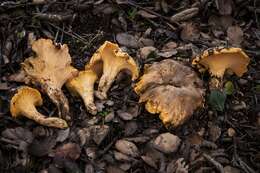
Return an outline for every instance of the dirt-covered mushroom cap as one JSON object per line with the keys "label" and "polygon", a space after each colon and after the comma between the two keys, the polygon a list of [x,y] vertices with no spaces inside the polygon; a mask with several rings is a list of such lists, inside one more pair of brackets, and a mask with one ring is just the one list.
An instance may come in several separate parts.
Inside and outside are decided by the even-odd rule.
{"label": "dirt-covered mushroom cap", "polygon": [[133,58],[126,53],[121,50],[117,44],[112,43],[108,41],[106,41],[96,52],[91,58],[89,64],[86,65],[86,69],[91,69],[97,74],[100,76],[98,91],[96,92],[96,96],[101,99],[103,99],[107,98],[107,92],[111,86],[115,79],[117,75],[120,71],[126,70],[130,71],[132,76],[132,80],[134,80],[138,78],[139,74],[139,70],[137,65]]}
{"label": "dirt-covered mushroom cap", "polygon": [[70,79],[78,73],[76,69],[71,66],[71,59],[68,48],[66,44],[58,46],[55,46],[51,40],[47,39],[40,39],[33,42],[32,46],[32,50],[36,53],[36,56],[28,58],[22,63],[22,70],[27,74],[27,81],[29,77],[31,83],[41,87],[47,94],[55,104],[58,108],[59,112],[59,115],[69,120],[69,107],[67,99],[63,93],[61,88],[66,81]]}
{"label": "dirt-covered mushroom cap", "polygon": [[37,111],[36,106],[38,106],[42,105],[42,100],[40,92],[36,89],[25,86],[20,88],[19,88],[17,93],[12,97],[10,104],[10,110],[12,117],[16,118],[20,116],[23,116],[35,121],[40,124],[46,126],[58,128],[64,128],[68,127],[67,122],[59,118],[53,117],[47,117],[43,115]]}
{"label": "dirt-covered mushroom cap", "polygon": [[212,76],[220,78],[223,78],[224,74],[226,70],[230,70],[238,76],[241,77],[246,71],[247,73],[247,67],[250,61],[250,58],[244,53],[242,49],[238,48],[227,48],[220,47],[216,48],[210,49],[204,51],[201,55],[199,55],[193,59],[192,65],[196,67],[201,71],[205,71],[208,70]]}
{"label": "dirt-covered mushroom cap", "polygon": [[82,98],[87,109],[93,115],[97,113],[97,109],[94,103],[94,85],[98,77],[97,76],[92,70],[84,70],[86,71],[81,71],[78,76],[70,80],[66,83],[66,86],[70,92],[74,95],[79,96]]}
{"label": "dirt-covered mushroom cap", "polygon": [[143,102],[146,103],[145,106],[148,111],[153,114],[158,113],[160,114],[160,118],[166,126],[173,125],[171,126],[176,127],[182,124],[188,119],[190,118],[195,110],[203,105],[204,97],[203,99],[204,93],[203,84],[196,74],[191,68],[173,60],[168,59],[160,62],[153,63],[152,65],[146,66],[144,73],[140,80],[136,85],[135,89],[136,93],[140,96],[139,102]]}

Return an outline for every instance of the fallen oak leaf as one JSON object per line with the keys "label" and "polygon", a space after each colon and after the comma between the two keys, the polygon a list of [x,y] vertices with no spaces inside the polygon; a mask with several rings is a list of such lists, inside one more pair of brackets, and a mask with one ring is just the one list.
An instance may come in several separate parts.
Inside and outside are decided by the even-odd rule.
{"label": "fallen oak leaf", "polygon": [[29,129],[20,127],[16,127],[18,128],[9,128],[2,131],[1,135],[2,137],[0,138],[1,142],[5,142],[9,145],[14,148],[17,148],[22,151],[27,152],[27,148],[32,142],[34,138],[32,133]]}
{"label": "fallen oak leaf", "polygon": [[81,149],[79,145],[75,143],[67,143],[59,147],[54,151],[54,155],[53,155],[54,157],[67,158],[74,160],[78,159],[81,153]]}
{"label": "fallen oak leaf", "polygon": [[229,28],[228,26],[227,32],[227,36],[229,40],[229,44],[230,43],[233,45],[239,45],[241,44],[243,40],[243,36],[244,34],[242,30],[239,26],[230,26]]}

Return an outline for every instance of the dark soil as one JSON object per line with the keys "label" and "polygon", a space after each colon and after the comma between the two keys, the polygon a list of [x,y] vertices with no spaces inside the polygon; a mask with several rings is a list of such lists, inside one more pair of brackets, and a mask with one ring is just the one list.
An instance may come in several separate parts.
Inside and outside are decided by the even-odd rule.
{"label": "dark soil", "polygon": [[[125,1],[113,0],[29,0],[11,1],[1,0],[0,5],[0,154],[0,172],[32,172],[53,173],[66,172],[89,173],[100,172],[118,173],[125,172],[140,173],[165,172],[169,173],[194,172],[217,172],[234,173],[243,172],[250,173],[259,172],[260,168],[260,30],[260,3],[255,0],[178,0],[174,1],[160,0]],[[219,46],[232,47],[240,47],[248,54],[251,59],[248,72],[240,78],[234,75],[227,75],[224,81],[232,81],[235,90],[227,97],[223,111],[215,111],[208,101],[209,90],[208,88],[204,107],[195,112],[190,120],[178,128],[165,128],[157,115],[152,115],[145,110],[144,105],[138,104],[138,96],[134,93],[130,77],[126,74],[120,73],[109,92],[108,100],[104,101],[96,100],[100,112],[95,116],[90,115],[86,110],[81,99],[72,97],[64,86],[63,90],[69,100],[72,120],[70,129],[60,130],[41,126],[25,118],[13,119],[9,111],[9,103],[16,89],[25,84],[9,81],[7,77],[19,71],[21,63],[33,53],[28,42],[28,36],[33,33],[38,38],[51,38],[55,43],[68,44],[74,67],[81,70],[98,47],[106,40],[116,42],[138,62],[142,71],[145,64],[167,59],[159,54],[168,42],[177,43],[171,50],[177,50],[170,58],[190,64],[193,57],[206,49]],[[168,131],[181,139],[181,143],[176,152],[170,154],[166,154],[153,148],[152,143],[157,136]],[[126,155],[124,159],[115,156],[118,151],[115,145],[120,138],[134,143],[139,151],[132,151],[138,156]],[[55,106],[43,92],[44,105],[37,109],[45,115],[54,115],[58,113]],[[192,16],[188,14],[175,21],[170,20],[171,16],[191,8],[198,8],[198,12]],[[154,46],[158,51],[142,57],[141,49],[147,46]],[[128,40],[121,40],[116,36],[120,33],[128,34]],[[131,114],[129,120],[123,120],[121,112]],[[208,87],[208,74],[200,76]],[[105,128],[109,128],[107,135]]]}

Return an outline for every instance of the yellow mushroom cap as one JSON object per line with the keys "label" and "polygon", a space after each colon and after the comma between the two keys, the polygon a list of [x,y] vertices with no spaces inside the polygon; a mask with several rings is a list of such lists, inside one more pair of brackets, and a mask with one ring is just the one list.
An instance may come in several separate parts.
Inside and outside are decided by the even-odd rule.
{"label": "yellow mushroom cap", "polygon": [[191,86],[183,87],[177,87],[170,85],[161,85],[154,88],[148,90],[141,95],[139,102],[146,102],[145,106],[146,110],[153,114],[160,113],[159,116],[165,126],[171,125],[176,127],[184,123],[188,119],[192,116],[194,110],[201,106],[203,103],[202,91],[199,89]]}
{"label": "yellow mushroom cap", "polygon": [[159,117],[166,126],[172,125],[172,126],[176,127],[184,123],[188,119],[192,116],[192,114],[197,108],[202,106],[204,101],[204,93],[203,84],[196,74],[191,68],[171,59],[167,59],[160,62],[156,62],[152,64],[145,67],[144,73],[136,85],[134,89],[136,93],[140,96],[139,102],[144,102],[146,110],[153,114],[160,113]]}
{"label": "yellow mushroom cap", "polygon": [[70,92],[74,95],[79,96],[81,96],[84,101],[86,107],[92,114],[96,114],[97,111],[94,102],[94,85],[98,77],[97,76],[92,70],[84,70],[86,71],[81,71],[78,76],[70,80],[66,83],[66,86]]}
{"label": "yellow mushroom cap", "polygon": [[24,87],[19,88],[17,93],[12,97],[10,105],[10,110],[12,117],[16,118],[16,117],[20,115],[24,108],[32,104],[33,105],[38,106],[42,105],[43,100],[42,100],[40,92],[37,90],[26,86],[22,86]]}
{"label": "yellow mushroom cap", "polygon": [[219,47],[217,48],[209,49],[205,51],[200,55],[195,57],[192,62],[192,65],[196,67],[201,71],[205,71],[208,70],[212,76],[215,76],[221,78],[223,77],[226,70],[230,70],[240,77],[246,72],[247,72],[247,67],[250,61],[250,58],[244,53],[242,49],[238,48],[227,48]]}
{"label": "yellow mushroom cap", "polygon": [[67,122],[62,119],[55,117],[47,117],[43,115],[39,112],[37,111],[36,106],[38,106],[42,105],[42,100],[40,92],[37,90],[26,86],[22,86],[24,87],[19,88],[17,93],[12,97],[10,104],[10,108],[11,116],[15,118],[19,116],[23,116],[35,121],[36,122],[42,125],[50,127],[61,128],[67,128],[68,126]]}
{"label": "yellow mushroom cap", "polygon": [[139,74],[139,70],[137,65],[133,58],[127,54],[128,53],[122,51],[117,44],[112,43],[108,41],[105,41],[105,42],[94,54],[91,58],[89,63],[85,66],[85,69],[92,69],[100,78],[98,89],[99,94],[96,96],[102,99],[107,98],[106,93],[108,91],[116,77],[119,72],[123,70],[127,70],[131,72],[132,77],[132,81],[138,78]]}
{"label": "yellow mushroom cap", "polygon": [[71,66],[71,58],[68,47],[66,44],[58,46],[55,46],[51,39],[38,39],[32,43],[32,49],[35,53],[35,57],[30,57],[26,59],[22,64],[22,69],[25,73],[30,83],[40,86],[43,91],[45,91],[50,98],[57,107],[58,109],[59,115],[67,119],[70,119],[69,114],[69,108],[68,101],[61,89],[64,83],[68,80],[76,76],[78,72],[75,68]]}
{"label": "yellow mushroom cap", "polygon": [[[127,53],[122,51],[117,44],[107,41],[105,41],[105,42],[94,54],[91,58],[89,63],[87,64],[86,65],[86,69],[90,68],[91,69],[96,69],[95,67],[101,60],[103,63],[103,72],[105,67],[110,66],[110,68],[118,68],[119,70],[128,69],[132,74],[132,80],[134,80],[139,76],[139,72],[138,67],[136,63],[132,57],[127,54]],[[95,72],[98,73],[100,72]]]}

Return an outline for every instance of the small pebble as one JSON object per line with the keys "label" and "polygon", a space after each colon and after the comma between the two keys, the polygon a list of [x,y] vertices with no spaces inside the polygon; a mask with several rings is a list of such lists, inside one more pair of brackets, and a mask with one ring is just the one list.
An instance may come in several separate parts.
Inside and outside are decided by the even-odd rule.
{"label": "small pebble", "polygon": [[237,111],[242,110],[247,108],[247,106],[245,102],[243,101],[241,101],[240,104],[235,105],[231,107],[233,109],[231,110]]}
{"label": "small pebble", "polygon": [[229,137],[231,137],[235,136],[236,132],[233,128],[229,128],[227,131]]}
{"label": "small pebble", "polygon": [[104,120],[106,123],[110,122],[114,119],[115,115],[114,111],[110,112],[110,113],[106,115]]}
{"label": "small pebble", "polygon": [[142,59],[146,59],[152,52],[156,52],[157,50],[155,47],[151,46],[148,46],[144,47],[139,50],[140,54],[140,56]]}
{"label": "small pebble", "polygon": [[122,153],[128,155],[128,156],[137,157],[139,156],[139,151],[136,145],[133,143],[126,140],[121,139],[119,140],[115,143],[115,148]]}
{"label": "small pebble", "polygon": [[168,154],[176,151],[178,148],[180,144],[181,140],[179,137],[170,133],[162,133],[164,134],[160,134],[155,140],[153,146],[154,144],[154,147],[160,151]]}
{"label": "small pebble", "polygon": [[244,85],[248,83],[248,80],[244,79],[239,79],[238,82],[240,85]]}
{"label": "small pebble", "polygon": [[105,104],[108,106],[113,106],[114,104],[115,103],[111,100],[107,100]]}

